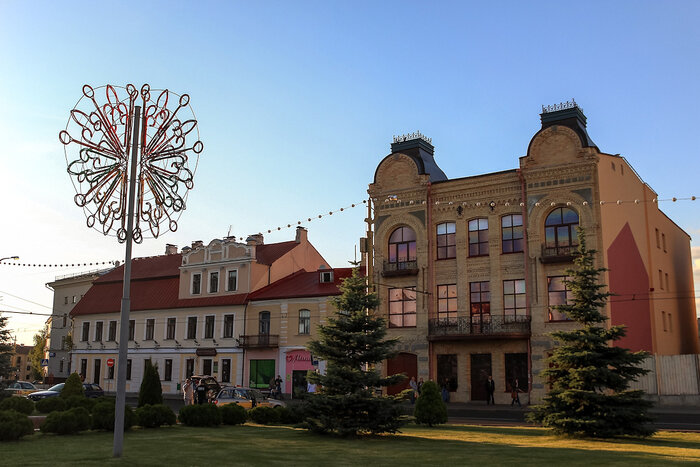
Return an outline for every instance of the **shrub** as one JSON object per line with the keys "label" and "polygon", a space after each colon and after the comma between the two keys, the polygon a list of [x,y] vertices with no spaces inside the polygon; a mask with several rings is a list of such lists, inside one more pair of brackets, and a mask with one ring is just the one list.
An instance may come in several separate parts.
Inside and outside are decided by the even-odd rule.
{"label": "shrub", "polygon": [[135,413],[138,425],[147,428],[153,428],[165,425],[174,425],[176,422],[176,418],[175,414],[170,407],[162,404],[153,405],[147,404],[136,409]]}
{"label": "shrub", "polygon": [[219,407],[223,424],[228,425],[240,425],[246,423],[247,417],[246,410],[241,406],[237,404],[229,404]]}
{"label": "shrub", "polygon": [[0,441],[10,441],[17,440],[23,436],[32,434],[34,430],[33,424],[30,420],[27,415],[13,410],[8,410],[4,411],[0,411]]}
{"label": "shrub", "polygon": [[90,429],[91,425],[91,418],[90,414],[86,408],[82,407],[75,407],[67,411],[74,415],[76,419],[77,430],[82,431]]}
{"label": "shrub", "polygon": [[95,404],[95,400],[86,398],[85,396],[78,395],[74,395],[68,397],[64,399],[68,409],[79,407],[85,408],[89,412],[91,412]]}
{"label": "shrub", "polygon": [[302,403],[286,406],[278,406],[274,408],[278,413],[280,423],[288,425],[294,425],[302,423],[304,419],[304,407]]}
{"label": "shrub", "polygon": [[422,424],[426,424],[430,426],[447,422],[447,409],[436,383],[432,381],[426,381],[421,388],[421,393],[416,402],[414,413],[416,423]]}
{"label": "shrub", "polygon": [[0,410],[4,411],[9,410],[15,410],[15,411],[26,415],[30,415],[34,410],[34,402],[24,397],[10,397],[0,402]]}
{"label": "shrub", "polygon": [[261,406],[253,408],[248,411],[248,418],[256,423],[263,424],[272,424],[279,423],[280,419],[281,411],[274,409],[276,408]]}
{"label": "shrub", "polygon": [[41,426],[42,433],[55,433],[58,435],[68,435],[79,432],[83,421],[78,419],[80,415],[70,410],[66,410],[62,412],[51,412]]}
{"label": "shrub", "polygon": [[74,396],[84,396],[84,390],[80,376],[76,373],[72,373],[67,379],[61,392],[59,397],[68,398]]}
{"label": "shrub", "polygon": [[63,411],[67,409],[67,405],[64,399],[59,397],[49,397],[40,400],[36,402],[35,407],[38,412],[47,414],[52,412],[59,411]]}
{"label": "shrub", "polygon": [[146,360],[145,372],[140,387],[138,399],[138,407],[141,407],[147,404],[154,405],[163,404],[162,389],[157,368],[152,364],[150,360]]}
{"label": "shrub", "polygon": [[[108,400],[95,404],[95,405],[92,411],[92,425],[93,429],[99,429],[109,431],[114,431],[115,415],[115,403]],[[124,431],[128,430],[135,422],[135,415],[133,410],[129,406],[125,406],[124,425]]]}
{"label": "shrub", "polygon": [[203,404],[199,405],[194,405],[186,406],[180,409],[178,417],[180,422],[188,426],[216,426],[222,423],[222,415],[218,408],[213,404]]}

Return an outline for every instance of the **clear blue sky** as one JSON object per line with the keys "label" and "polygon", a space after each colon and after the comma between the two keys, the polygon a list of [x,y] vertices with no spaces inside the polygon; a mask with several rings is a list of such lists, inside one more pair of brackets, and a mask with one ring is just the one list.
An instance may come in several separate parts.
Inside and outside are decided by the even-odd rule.
{"label": "clear blue sky", "polygon": [[[375,1],[243,2],[122,1],[118,2],[27,2],[0,0],[0,161],[0,257],[18,254],[25,263],[55,263],[123,260],[123,245],[86,227],[82,211],[71,202],[74,194],[58,137],[85,84],[149,85],[190,94],[205,149],[179,230],[135,247],[136,257],[163,253],[165,243],[184,245],[227,235],[245,236],[361,202],[378,163],[388,153],[392,135],[419,130],[433,139],[438,165],[452,178],[516,168],[539,124],[540,106],[575,98],[587,115],[589,134],[603,152],[622,154],[662,198],[699,196],[699,91],[700,3],[695,1],[483,2],[379,2]],[[86,268],[46,269],[0,266],[0,309],[46,312],[53,294],[43,286],[55,277]],[[310,239],[334,267],[346,266],[364,229],[365,210],[359,208],[307,223]],[[700,250],[700,200],[661,204],[662,209],[694,238],[694,250]],[[19,342],[28,343],[45,318],[10,315]],[[293,239],[293,228],[266,236],[266,243]]]}

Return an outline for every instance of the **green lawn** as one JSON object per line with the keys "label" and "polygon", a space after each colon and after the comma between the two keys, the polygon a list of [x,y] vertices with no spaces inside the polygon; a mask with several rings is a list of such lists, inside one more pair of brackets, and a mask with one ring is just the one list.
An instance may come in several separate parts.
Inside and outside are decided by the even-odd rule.
{"label": "green lawn", "polygon": [[543,465],[549,467],[579,465],[667,465],[700,463],[700,433],[661,432],[648,440],[591,441],[559,438],[540,428],[501,428],[460,425],[448,425],[437,428],[405,427],[402,434],[355,439],[342,439],[312,435],[305,431],[288,427],[273,427],[247,425],[238,427],[194,428],[179,426],[148,430],[138,429],[125,433],[124,457],[117,459],[111,458],[113,433],[89,432],[73,436],[57,436],[38,433],[17,442],[0,442],[2,465],[40,466],[77,465],[109,465],[244,466],[248,465],[263,466],[277,465],[313,467],[329,465],[361,465],[367,467],[390,465],[402,466],[465,465]]}

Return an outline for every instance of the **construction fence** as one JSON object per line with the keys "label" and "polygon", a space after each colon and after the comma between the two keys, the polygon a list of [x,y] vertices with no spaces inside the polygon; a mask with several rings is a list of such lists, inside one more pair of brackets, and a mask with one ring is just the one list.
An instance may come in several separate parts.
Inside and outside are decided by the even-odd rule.
{"label": "construction fence", "polygon": [[652,396],[695,396],[700,397],[700,355],[696,354],[687,355],[672,355],[668,356],[654,355],[647,358],[641,366],[650,371],[635,382],[631,384],[631,389],[640,389]]}

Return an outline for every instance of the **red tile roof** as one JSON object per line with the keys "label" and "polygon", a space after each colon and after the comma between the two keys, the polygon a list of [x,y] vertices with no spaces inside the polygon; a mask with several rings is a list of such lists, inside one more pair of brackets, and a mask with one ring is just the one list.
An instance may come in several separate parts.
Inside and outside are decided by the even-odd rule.
{"label": "red tile roof", "polygon": [[[131,280],[150,279],[160,277],[179,277],[179,268],[182,263],[182,254],[177,254],[138,258],[133,258],[131,268]],[[123,264],[102,276],[93,283],[99,283],[121,281],[123,280],[124,270]]]}
{"label": "red tile roof", "polygon": [[299,271],[275,282],[250,294],[248,298],[250,301],[259,300],[311,297],[340,295],[340,291],[338,287],[344,278],[352,276],[352,268],[337,268],[332,270],[334,273],[334,282],[330,283],[320,283],[320,271]]}
{"label": "red tile roof", "polygon": [[261,264],[267,265],[271,265],[278,259],[298,245],[300,244],[295,241],[288,241],[278,243],[258,245],[256,248],[256,261]]}

